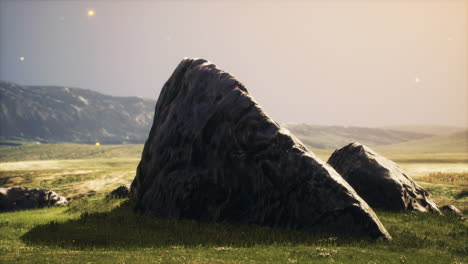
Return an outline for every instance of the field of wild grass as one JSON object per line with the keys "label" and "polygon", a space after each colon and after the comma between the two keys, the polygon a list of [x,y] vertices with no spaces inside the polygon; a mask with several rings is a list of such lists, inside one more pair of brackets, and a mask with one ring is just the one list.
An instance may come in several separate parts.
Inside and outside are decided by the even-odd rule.
{"label": "field of wild grass", "polygon": [[0,259],[2,263],[396,263],[436,263],[459,264],[468,262],[468,253],[467,240],[468,224],[453,218],[429,214],[422,214],[377,212],[379,217],[393,237],[393,241],[371,241],[312,234],[292,230],[272,229],[267,227],[203,223],[192,221],[178,221],[135,215],[132,211],[130,202],[122,199],[107,199],[102,196],[95,196],[78,200],[67,208],[53,208],[0,214]]}
{"label": "field of wild grass", "polygon": [[118,158],[110,159],[98,158],[94,159],[45,160],[16,162],[8,162],[0,163],[0,186],[25,186],[33,188],[48,188],[68,198],[78,198],[82,196],[106,192],[116,188],[121,185],[131,182],[135,175],[135,169],[139,160],[135,158]]}
{"label": "field of wild grass", "polygon": [[[428,214],[396,213],[377,211],[378,216],[393,237],[393,241],[369,241],[254,226],[202,223],[191,221],[178,221],[134,215],[130,201],[123,199],[107,199],[105,194],[122,184],[129,183],[133,179],[142,145],[116,146],[51,145],[35,146],[0,147],[0,186],[24,186],[36,188],[47,188],[74,199],[69,206],[0,214],[0,263],[231,263],[433,263],[468,264],[468,223],[453,218]],[[426,188],[439,205],[454,204],[468,214],[468,153],[408,153],[402,154],[382,153],[403,167],[409,175]],[[314,151],[319,158],[326,161],[331,152],[327,150]]]}

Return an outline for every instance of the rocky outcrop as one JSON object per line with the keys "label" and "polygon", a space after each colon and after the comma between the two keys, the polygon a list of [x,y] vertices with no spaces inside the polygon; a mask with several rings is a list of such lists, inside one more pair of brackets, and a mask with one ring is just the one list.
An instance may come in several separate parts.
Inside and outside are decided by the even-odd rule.
{"label": "rocky outcrop", "polygon": [[52,206],[62,206],[67,204],[67,200],[65,197],[61,196],[54,192],[46,189],[31,189],[24,187],[12,187],[8,188],[0,188],[0,212],[4,212],[8,211],[40,208]]}
{"label": "rocky outcrop", "polygon": [[413,181],[398,165],[376,153],[367,147],[356,142],[347,145],[333,153],[329,159],[328,162],[356,191],[372,208],[376,208],[397,211],[407,211],[436,212],[440,213],[438,208],[427,192],[420,186]]}
{"label": "rocky outcrop", "polygon": [[441,212],[445,214],[443,215],[447,215],[455,217],[460,219],[464,219],[464,215],[463,214],[459,209],[452,205],[445,205],[440,208]]}
{"label": "rocky outcrop", "polygon": [[110,193],[109,192],[109,197],[120,198],[128,198],[130,194],[130,188],[131,184],[125,184],[127,185],[123,185],[117,188]]}
{"label": "rocky outcrop", "polygon": [[136,203],[136,211],[145,214],[180,219],[264,225],[356,236],[391,238],[372,210],[333,169],[310,153],[297,139],[271,119],[267,115],[248,93],[245,87],[231,75],[218,69],[213,64],[201,59],[184,59],[162,89],[155,110],[154,122],[143,152],[132,187],[131,195]]}

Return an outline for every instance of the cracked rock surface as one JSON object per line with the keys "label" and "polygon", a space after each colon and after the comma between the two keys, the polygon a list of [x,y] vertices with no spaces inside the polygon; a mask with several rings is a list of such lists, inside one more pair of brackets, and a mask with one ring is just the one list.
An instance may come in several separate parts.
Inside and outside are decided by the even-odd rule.
{"label": "cracked rock surface", "polygon": [[131,187],[131,195],[136,203],[136,211],[144,214],[176,219],[193,219],[201,221],[253,224],[355,236],[376,238],[380,237],[391,238],[372,210],[337,172],[306,149],[297,139],[271,119],[267,115],[249,94],[244,86],[231,75],[218,69],[215,65],[201,59],[183,59],[162,89],[155,110],[154,122],[144,148],[136,176]]}
{"label": "cracked rock surface", "polygon": [[376,208],[395,211],[409,211],[432,212],[440,213],[438,208],[425,189],[420,186],[416,183],[395,163],[376,153],[366,146],[353,142],[334,152],[329,159],[328,162],[356,191],[372,208]]}

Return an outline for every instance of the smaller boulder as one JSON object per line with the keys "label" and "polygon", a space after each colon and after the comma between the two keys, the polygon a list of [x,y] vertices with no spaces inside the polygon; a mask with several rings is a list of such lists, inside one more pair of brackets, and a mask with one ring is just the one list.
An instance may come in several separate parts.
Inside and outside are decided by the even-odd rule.
{"label": "smaller boulder", "polygon": [[459,218],[460,219],[464,219],[463,213],[457,208],[455,206],[451,205],[446,205],[440,208],[440,209],[443,214]]}
{"label": "smaller boulder", "polygon": [[130,195],[130,184],[126,184],[119,187],[112,191],[109,195],[110,197],[123,198],[128,198]]}
{"label": "smaller boulder", "polygon": [[440,213],[438,208],[425,189],[420,186],[416,183],[395,163],[376,153],[369,148],[356,142],[353,142],[334,152],[328,160],[328,164],[332,166],[355,190],[372,208],[376,208],[394,211],[408,211],[431,212]]}
{"label": "smaller boulder", "polygon": [[7,188],[0,188],[0,212],[31,209],[47,207],[54,206],[65,206],[68,202],[66,198],[62,196],[59,196],[56,192],[45,189],[31,189],[24,187],[11,187]]}

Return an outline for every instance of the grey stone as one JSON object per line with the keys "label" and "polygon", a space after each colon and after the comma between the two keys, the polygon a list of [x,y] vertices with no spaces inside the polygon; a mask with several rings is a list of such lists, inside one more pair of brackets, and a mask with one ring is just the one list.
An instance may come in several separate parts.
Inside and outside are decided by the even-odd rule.
{"label": "grey stone", "polygon": [[128,198],[130,194],[130,185],[132,184],[125,184],[127,185],[123,185],[117,188],[110,193],[109,196],[119,198]]}
{"label": "grey stone", "polygon": [[457,208],[453,205],[446,205],[444,206],[443,206],[439,209],[446,215],[453,216],[462,219],[464,219],[464,216],[462,212]]}
{"label": "grey stone", "polygon": [[440,212],[434,201],[430,197],[428,193],[422,187],[417,184],[395,163],[376,153],[369,148],[356,142],[347,145],[333,153],[329,159],[328,162],[356,191],[372,208],[376,208],[395,211],[401,211]]}
{"label": "grey stone", "polygon": [[68,203],[66,198],[62,196],[59,196],[56,192],[45,189],[31,189],[24,187],[10,187],[8,188],[0,188],[0,212],[29,209],[40,208],[52,206],[63,206]]}
{"label": "grey stone", "polygon": [[314,156],[297,139],[271,119],[267,115],[249,94],[244,86],[231,75],[218,69],[213,64],[201,59],[183,59],[162,89],[155,110],[154,122],[145,146],[132,187],[131,196],[135,201],[136,211],[144,214],[176,219],[193,219],[201,221],[253,224],[337,234],[377,238],[391,238],[372,210],[332,168]]}

